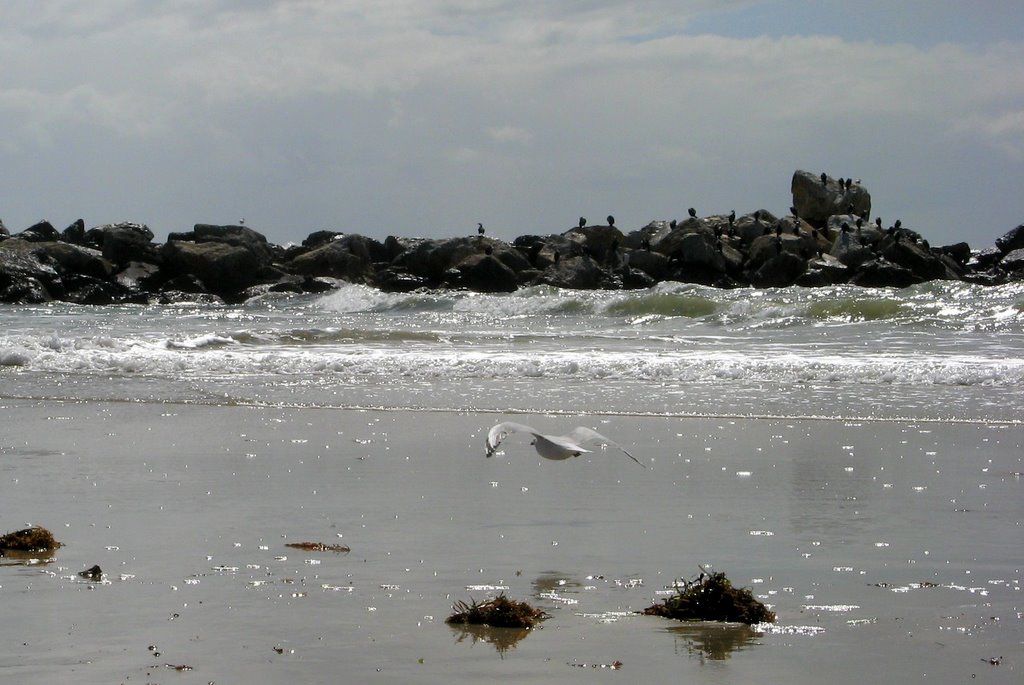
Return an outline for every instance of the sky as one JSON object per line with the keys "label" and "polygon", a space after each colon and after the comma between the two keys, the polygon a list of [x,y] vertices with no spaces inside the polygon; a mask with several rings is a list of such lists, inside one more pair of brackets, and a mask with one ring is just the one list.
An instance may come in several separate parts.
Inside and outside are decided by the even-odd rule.
{"label": "sky", "polygon": [[730,0],[96,0],[7,0],[0,5],[0,217],[13,234],[44,218],[60,229],[81,217],[88,227],[121,221],[145,222],[160,239],[199,223],[232,224],[241,221],[282,246],[324,229],[371,236],[446,237],[475,233],[479,221],[497,238],[563,232],[584,216],[597,224],[611,213],[626,233],[652,221],[685,217],[689,206],[704,214],[765,210],[787,214],[794,170],[858,178],[872,195],[872,215],[919,231],[935,245],[961,241],[983,249],[1024,220],[1024,15],[1019,0],[780,1]]}

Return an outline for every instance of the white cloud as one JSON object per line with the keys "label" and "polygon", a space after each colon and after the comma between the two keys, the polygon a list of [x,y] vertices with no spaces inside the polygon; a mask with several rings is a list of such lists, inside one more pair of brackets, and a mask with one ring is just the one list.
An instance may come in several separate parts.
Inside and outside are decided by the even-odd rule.
{"label": "white cloud", "polygon": [[[265,224],[313,230],[342,214],[370,217],[382,207],[395,212],[394,195],[416,199],[404,220],[427,215],[439,226],[458,222],[459,204],[473,198],[473,215],[508,214],[505,224],[539,229],[560,212],[616,212],[621,224],[640,223],[688,204],[785,209],[790,172],[803,165],[861,177],[883,199],[917,205],[935,202],[899,186],[900,174],[953,175],[963,160],[951,158],[983,145],[975,165],[1001,175],[1019,167],[1024,141],[1024,43],[985,46],[884,44],[800,35],[741,38],[684,33],[692,18],[723,3],[677,0],[544,2],[533,0],[230,1],[53,0],[40,4],[5,3],[0,10],[0,124],[19,164],[32,164],[33,151],[61,146],[73,165],[77,139],[102,147],[112,162],[130,168],[143,144],[159,179],[125,178],[125,183],[157,183],[197,202],[195,166],[210,170],[199,207],[177,207],[176,229],[206,212],[238,213],[230,204],[238,196],[264,207]],[[49,189],[24,181],[15,194],[33,220],[53,199]]]}

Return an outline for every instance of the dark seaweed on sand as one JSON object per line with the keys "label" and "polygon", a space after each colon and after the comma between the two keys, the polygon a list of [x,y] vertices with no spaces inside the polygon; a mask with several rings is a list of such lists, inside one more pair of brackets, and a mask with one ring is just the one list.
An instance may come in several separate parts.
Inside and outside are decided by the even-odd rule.
{"label": "dark seaweed on sand", "polygon": [[546,613],[533,607],[526,603],[510,599],[503,593],[493,599],[480,603],[473,600],[468,604],[462,601],[456,602],[453,606],[454,613],[445,620],[449,624],[474,625],[487,625],[493,627],[524,628],[531,628],[538,622],[549,617]]}
{"label": "dark seaweed on sand", "polygon": [[346,553],[350,552],[350,548],[346,545],[338,544],[328,544],[320,542],[301,542],[297,543],[286,543],[285,546],[311,552],[329,552]]}
{"label": "dark seaweed on sand", "polygon": [[32,527],[8,533],[0,537],[0,552],[9,551],[38,552],[55,550],[61,546],[49,530],[41,527]]}
{"label": "dark seaweed on sand", "polygon": [[765,622],[775,622],[775,613],[770,611],[746,589],[734,587],[724,573],[712,573],[702,572],[697,579],[682,582],[676,586],[676,594],[666,599],[660,604],[656,604],[643,610],[642,614],[684,620],[738,622],[750,625]]}

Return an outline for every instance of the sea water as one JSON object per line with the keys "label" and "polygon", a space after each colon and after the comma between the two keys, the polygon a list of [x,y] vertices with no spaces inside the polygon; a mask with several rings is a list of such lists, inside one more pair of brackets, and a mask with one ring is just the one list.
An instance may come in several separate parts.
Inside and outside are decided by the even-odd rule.
{"label": "sea water", "polygon": [[1024,401],[1024,283],[990,289],[956,282],[935,282],[902,290],[877,290],[852,287],[724,290],[672,283],[641,291],[569,291],[539,286],[503,296],[450,291],[391,295],[355,284],[323,296],[265,296],[238,306],[151,306],[79,307],[67,305],[4,307],[0,332],[0,395],[9,397],[348,407],[387,407],[513,411],[600,411],[638,414],[983,419],[1017,419]]}

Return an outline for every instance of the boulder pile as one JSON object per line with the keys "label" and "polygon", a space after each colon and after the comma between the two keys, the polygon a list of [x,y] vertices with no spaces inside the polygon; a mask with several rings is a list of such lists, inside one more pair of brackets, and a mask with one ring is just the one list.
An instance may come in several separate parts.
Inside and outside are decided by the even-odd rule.
{"label": "boulder pile", "polygon": [[12,236],[0,221],[0,303],[40,303],[57,300],[81,304],[203,302],[237,302],[269,292],[324,292],[347,282],[367,284],[388,291],[449,288],[488,292],[509,292],[525,286],[542,284],[575,289],[640,289],[668,280],[722,287],[820,286],[847,283],[869,287],[903,287],[935,279],[962,280],[991,286],[1024,278],[1024,224],[1006,233],[989,249],[975,251],[965,242],[937,247],[898,220],[888,226],[871,217],[871,193],[858,181],[798,170],[792,177],[790,214],[778,218],[767,210],[700,216],[692,208],[684,220],[659,220],[624,234],[609,216],[606,225],[587,225],[585,220],[562,233],[520,236],[510,243],[486,236],[482,227],[472,235],[443,239],[388,237],[383,242],[354,233],[315,231],[298,246],[280,247],[250,227],[196,224],[190,232],[171,233],[164,244],[155,243],[152,231],[144,224],[125,222],[87,228],[81,219],[60,232],[44,220]]}

